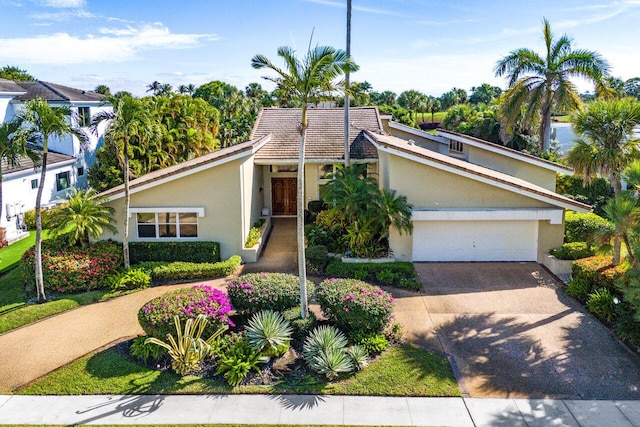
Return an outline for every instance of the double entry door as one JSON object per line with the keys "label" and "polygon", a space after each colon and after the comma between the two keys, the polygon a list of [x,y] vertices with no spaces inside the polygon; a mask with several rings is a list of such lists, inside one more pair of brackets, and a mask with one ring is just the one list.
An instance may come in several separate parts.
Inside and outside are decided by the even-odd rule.
{"label": "double entry door", "polygon": [[297,197],[297,178],[274,178],[271,179],[272,187],[272,210],[273,215],[296,215]]}

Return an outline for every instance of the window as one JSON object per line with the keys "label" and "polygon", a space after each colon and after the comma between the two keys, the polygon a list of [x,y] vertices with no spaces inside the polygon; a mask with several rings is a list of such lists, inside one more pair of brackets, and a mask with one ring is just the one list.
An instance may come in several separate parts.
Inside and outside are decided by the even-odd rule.
{"label": "window", "polygon": [[464,145],[461,141],[450,140],[449,143],[449,152],[453,153],[462,154],[464,150]]}
{"label": "window", "polygon": [[62,191],[67,189],[70,187],[69,172],[70,171],[67,171],[56,174],[56,191]]}
{"label": "window", "polygon": [[329,175],[334,173],[334,165],[332,164],[323,164],[318,166],[318,179],[329,179]]}
{"label": "window", "polygon": [[84,174],[84,167],[78,167],[77,170],[77,175],[79,176],[83,176]]}
{"label": "window", "polygon": [[136,213],[137,217],[137,222],[138,238],[198,238],[198,213],[194,212],[158,212],[152,213],[144,212]]}
{"label": "window", "polygon": [[91,120],[90,107],[78,107],[78,123],[80,127],[86,127],[90,126],[91,122]]}
{"label": "window", "polygon": [[31,189],[37,189],[38,187],[39,180],[37,179],[32,179],[31,182]]}

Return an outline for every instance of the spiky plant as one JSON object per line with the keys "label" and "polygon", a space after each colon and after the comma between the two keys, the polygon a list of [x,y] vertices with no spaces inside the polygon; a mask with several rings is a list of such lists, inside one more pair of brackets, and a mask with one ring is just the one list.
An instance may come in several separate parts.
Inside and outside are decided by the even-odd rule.
{"label": "spiky plant", "polygon": [[347,351],[347,339],[345,335],[335,327],[329,326],[319,326],[313,330],[305,342],[303,348],[303,356],[308,366],[314,371],[330,379],[334,379],[341,373],[354,371],[354,365]]}
{"label": "spiky plant", "polygon": [[349,347],[346,352],[350,359],[352,363],[355,370],[361,370],[368,366],[369,362],[368,354],[366,350],[362,346],[358,345],[354,345]]}
{"label": "spiky plant", "polygon": [[183,376],[191,372],[199,369],[204,358],[209,355],[213,342],[227,329],[226,325],[220,328],[207,340],[202,339],[201,336],[208,322],[206,316],[200,315],[195,319],[188,319],[182,329],[179,316],[174,316],[174,322],[176,329],[176,339],[171,334],[167,334],[168,344],[156,338],[152,337],[145,340],[145,344],[155,344],[168,350],[168,354],[172,359],[172,367],[175,372]]}
{"label": "spiky plant", "polygon": [[246,328],[246,335],[249,342],[254,349],[259,352],[263,352],[270,357],[284,353],[288,347],[293,330],[290,324],[281,313],[269,310],[265,310],[257,313],[251,318]]}
{"label": "spiky plant", "polygon": [[326,376],[328,379],[333,380],[340,374],[350,372],[354,370],[354,364],[344,348],[329,348],[321,351],[308,362],[311,369],[319,374]]}

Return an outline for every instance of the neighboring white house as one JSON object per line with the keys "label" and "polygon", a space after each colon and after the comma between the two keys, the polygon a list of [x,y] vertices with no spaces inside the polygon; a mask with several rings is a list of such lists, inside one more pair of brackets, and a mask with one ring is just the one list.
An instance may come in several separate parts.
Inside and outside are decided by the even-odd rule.
{"label": "neighboring white house", "polygon": [[[14,82],[0,78],[0,123],[12,120],[24,105],[25,101],[40,98],[45,100],[52,106],[69,105],[74,113],[69,119],[72,125],[84,131],[88,138],[88,144],[83,148],[75,135],[60,139],[54,138],[49,140],[49,155],[42,202],[44,207],[56,204],[58,198],[64,197],[68,189],[75,186],[87,187],[87,170],[95,161],[95,153],[102,140],[106,125],[101,125],[96,133],[92,133],[89,128],[91,117],[100,112],[112,110],[112,106],[105,102],[104,96],[91,92],[42,81],[26,82]],[[35,200],[40,177],[40,173],[29,159],[24,158],[15,168],[2,161],[3,183],[3,208],[0,226],[6,228],[8,241],[14,240],[21,234],[20,223],[21,214],[35,207]]]}

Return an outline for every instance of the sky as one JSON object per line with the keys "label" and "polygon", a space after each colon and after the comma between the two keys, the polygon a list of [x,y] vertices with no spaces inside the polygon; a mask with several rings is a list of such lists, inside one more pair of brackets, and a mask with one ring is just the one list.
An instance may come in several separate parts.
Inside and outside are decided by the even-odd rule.
{"label": "sky", "polygon": [[[147,86],[155,80],[175,86],[192,83],[198,85],[214,80],[221,80],[243,89],[248,83],[258,82],[268,89],[274,88],[271,83],[261,78],[269,72],[250,68],[251,58],[260,52],[279,64],[276,53],[278,46],[291,46],[302,56],[310,43],[345,49],[346,27],[346,0],[108,0],[0,0],[0,65],[16,65],[41,80],[90,90],[103,83],[114,91],[125,90],[144,96]],[[485,82],[505,88],[505,79],[494,77],[495,62],[515,49],[526,47],[543,54],[542,21],[546,17],[557,37],[566,32],[574,41],[574,48],[598,51],[611,65],[611,75],[625,79],[640,76],[640,51],[636,48],[640,35],[640,0],[539,0],[353,0],[351,54],[361,70],[351,76],[353,81],[368,81],[376,91],[391,90],[398,93],[412,88],[436,97],[454,87],[468,90]],[[594,89],[584,82],[576,82],[582,92]]]}

